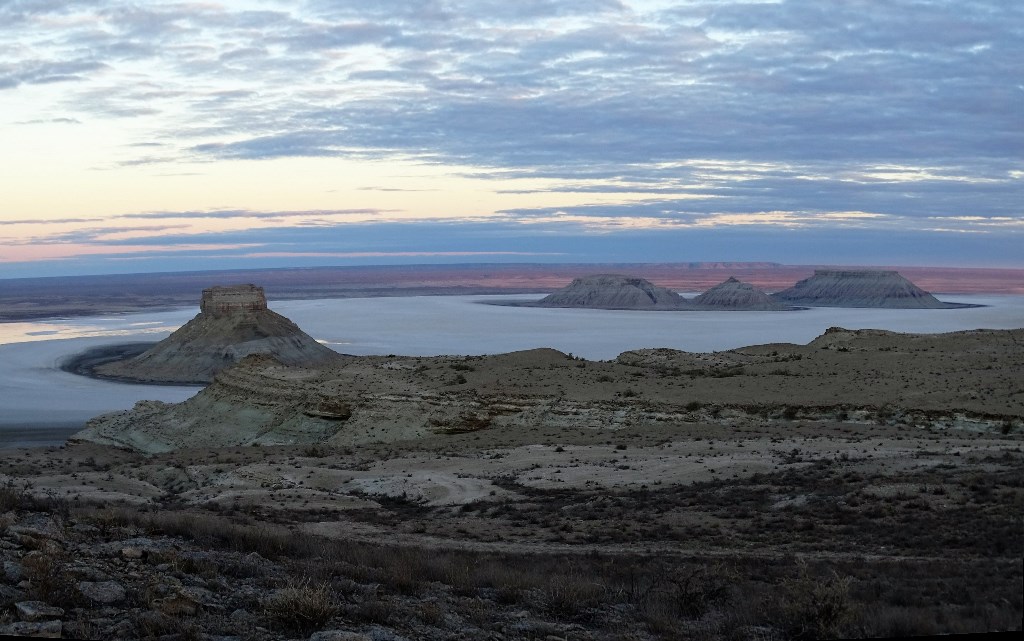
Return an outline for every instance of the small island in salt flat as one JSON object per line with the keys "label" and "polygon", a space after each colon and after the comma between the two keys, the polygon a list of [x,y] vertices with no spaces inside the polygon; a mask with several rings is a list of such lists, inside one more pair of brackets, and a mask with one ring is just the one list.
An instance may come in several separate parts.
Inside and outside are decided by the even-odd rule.
{"label": "small island in salt flat", "polygon": [[970,307],[967,305],[940,301],[895,271],[879,270],[842,270],[818,269],[812,276],[797,283],[791,288],[776,293],[772,296],[778,301],[793,305],[830,307],[909,309],[948,309]]}
{"label": "small island in salt flat", "polygon": [[97,364],[90,373],[102,377],[141,382],[179,384],[210,383],[217,372],[251,354],[266,354],[284,364],[300,366],[330,361],[340,355],[319,343],[287,318],[268,309],[264,290],[254,285],[212,286],[201,293],[200,313],[165,339],[133,357]]}
{"label": "small island in salt flat", "polygon": [[685,298],[666,288],[655,285],[646,279],[614,274],[599,274],[574,279],[570,284],[536,302],[523,304],[524,306],[570,308],[649,310],[668,310],[685,309],[689,307]]}
{"label": "small island in salt flat", "polygon": [[570,284],[536,301],[504,301],[495,304],[525,307],[666,311],[787,311],[810,307],[835,307],[901,309],[953,309],[973,306],[940,301],[895,271],[881,270],[819,269],[811,276],[782,291],[770,295],[754,285],[731,277],[692,299],[687,299],[676,292],[642,278],[616,274],[600,274],[575,278]]}
{"label": "small island in salt flat", "polygon": [[762,290],[751,284],[742,282],[735,278],[730,278],[694,298],[691,303],[695,309],[706,310],[766,311],[786,311],[796,309],[792,306],[774,299]]}

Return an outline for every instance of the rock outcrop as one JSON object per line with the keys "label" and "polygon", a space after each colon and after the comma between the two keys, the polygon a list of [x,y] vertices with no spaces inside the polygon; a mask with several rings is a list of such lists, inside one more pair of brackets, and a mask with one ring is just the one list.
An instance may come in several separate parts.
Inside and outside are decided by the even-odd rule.
{"label": "rock outcrop", "polygon": [[784,311],[793,309],[793,307],[772,298],[766,293],[751,284],[742,282],[731,276],[730,278],[693,299],[694,308],[712,310],[761,311]]}
{"label": "rock outcrop", "polygon": [[797,282],[793,287],[771,295],[775,300],[792,305],[810,306],[909,309],[936,309],[966,307],[964,305],[939,301],[929,293],[921,289],[895,271],[869,270],[816,270],[814,276]]}
{"label": "rock outcrop", "polygon": [[612,274],[604,274],[577,278],[564,288],[545,297],[531,305],[541,307],[646,310],[668,310],[689,308],[686,299],[674,292],[662,287],[657,286],[644,279]]}
{"label": "rock outcrop", "polygon": [[[265,355],[253,355],[217,374],[215,382],[181,404],[142,401],[131,410],[98,416],[71,439],[156,453],[182,449],[261,445],[322,443],[337,448],[479,431],[517,433],[534,429],[613,430],[629,426],[761,421],[794,406],[805,419],[830,420],[848,414],[871,422],[883,405],[898,406],[913,424],[988,430],[1021,426],[1024,402],[1013,385],[1024,346],[1024,330],[982,330],[935,335],[833,328],[808,345],[772,344],[703,354],[656,348],[625,352],[613,361],[585,361],[549,348],[486,356],[438,357],[365,356],[342,359],[316,367],[289,367]],[[980,395],[978,389],[992,389],[994,396]]]}
{"label": "rock outcrop", "polygon": [[127,360],[103,364],[95,367],[95,374],[102,377],[153,383],[189,384],[211,382],[217,372],[251,354],[266,354],[287,365],[305,366],[326,362],[340,355],[320,344],[287,318],[268,309],[264,290],[254,285],[213,286],[203,290],[199,314],[168,337],[143,353]]}

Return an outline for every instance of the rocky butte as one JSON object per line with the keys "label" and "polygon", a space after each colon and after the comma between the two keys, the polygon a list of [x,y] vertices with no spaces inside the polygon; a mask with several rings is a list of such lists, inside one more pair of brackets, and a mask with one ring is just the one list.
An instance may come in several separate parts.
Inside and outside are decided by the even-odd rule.
{"label": "rocky butte", "polygon": [[813,276],[798,282],[791,288],[772,294],[776,300],[793,305],[836,307],[885,308],[902,309],[937,309],[971,307],[971,305],[942,302],[895,271],[871,270],[823,270],[816,270]]}
{"label": "rocky butte", "polygon": [[752,285],[732,277],[690,301],[671,290],[656,285],[642,278],[611,274],[600,274],[576,278],[567,286],[535,302],[515,302],[516,306],[626,310],[767,311],[791,310],[795,308],[784,302],[775,300]]}
{"label": "rocky butte", "polygon": [[602,274],[576,278],[567,286],[528,306],[543,307],[644,310],[668,310],[689,308],[686,299],[672,291],[655,285],[645,279],[613,274]]}
{"label": "rocky butte", "polygon": [[216,286],[203,290],[199,314],[169,336],[141,354],[129,359],[97,365],[95,372],[98,376],[145,382],[180,383],[210,383],[218,371],[252,354],[265,354],[286,365],[305,366],[324,363],[340,357],[337,353],[319,343],[287,318],[268,309],[264,290],[257,285]]}
{"label": "rocky butte", "polygon": [[693,299],[692,303],[696,309],[750,311],[787,311],[795,308],[774,299],[763,291],[751,284],[740,281],[734,277],[730,278]]}

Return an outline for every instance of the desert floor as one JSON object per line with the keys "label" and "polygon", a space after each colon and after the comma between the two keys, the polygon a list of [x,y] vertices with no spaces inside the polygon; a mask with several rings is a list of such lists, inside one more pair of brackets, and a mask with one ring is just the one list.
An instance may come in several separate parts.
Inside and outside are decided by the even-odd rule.
{"label": "desert floor", "polygon": [[[0,594],[10,604],[33,600],[61,610],[42,623],[7,609],[8,626],[58,626],[67,634],[99,638],[408,639],[752,639],[887,636],[1019,629],[1022,615],[1024,470],[1019,333],[1003,333],[996,352],[978,332],[950,338],[838,333],[802,347],[768,346],[706,356],[647,352],[609,362],[586,361],[548,351],[503,357],[405,357],[416,367],[399,368],[401,357],[360,357],[323,376],[371,388],[385,381],[440,390],[455,404],[510,386],[523,398],[544,397],[554,385],[565,398],[592,399],[614,417],[606,422],[521,419],[382,443],[341,441],[293,446],[194,448],[150,456],[91,444],[7,451],[0,464],[0,547],[6,568]],[[652,419],[641,423],[614,419],[615,407],[649,403]],[[272,385],[263,396],[220,397],[233,403],[269,403]],[[685,413],[657,415],[669,401],[685,405]]]}
{"label": "desert floor", "polygon": [[[781,638],[791,635],[868,636],[1017,629],[1021,619],[1021,510],[1024,499],[1024,456],[1020,434],[973,434],[894,425],[778,421],[742,429],[696,424],[610,431],[545,429],[506,434],[491,430],[338,450],[322,446],[202,449],[150,457],[91,445],[11,451],[0,468],[12,496],[26,482],[31,499],[8,499],[4,556],[28,581],[22,594],[65,608],[65,629],[105,638],[199,633],[254,638],[304,638],[320,629],[342,629],[372,638]],[[24,553],[35,548],[68,560],[69,585],[54,587],[41,581]],[[92,577],[113,580],[134,596],[102,606],[81,597],[81,581]],[[53,533],[37,536],[23,523],[42,514]],[[275,599],[309,615],[296,621],[280,611]],[[319,591],[332,605],[319,615],[313,606]],[[163,599],[182,598],[187,618]],[[76,550],[93,550],[72,564]]]}

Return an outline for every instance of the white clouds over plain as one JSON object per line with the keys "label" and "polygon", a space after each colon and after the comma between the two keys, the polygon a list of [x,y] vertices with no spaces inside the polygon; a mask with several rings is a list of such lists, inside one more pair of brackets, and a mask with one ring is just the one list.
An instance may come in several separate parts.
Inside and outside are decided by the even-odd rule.
{"label": "white clouds over plain", "polygon": [[[656,2],[524,0],[520,2],[436,0],[184,3],[0,1],[0,124],[59,149],[61,140],[75,139],[82,164],[130,180],[141,167],[161,172],[209,172],[226,163],[303,159],[373,163],[399,162],[439,168],[438,175],[407,186],[396,171],[378,194],[405,219],[483,217],[498,223],[531,222],[564,232],[568,215],[579,233],[608,231],[608,218],[624,221],[621,228],[671,227],[683,243],[686,229],[744,222],[753,239],[775,212],[798,227],[835,229],[834,238],[865,242],[861,229],[914,235],[919,250],[943,234],[965,232],[1021,238],[1024,155],[1024,4],[1003,1],[821,2],[817,0]],[[443,195],[458,178],[506,196],[482,200],[476,212],[459,209]],[[104,202],[109,214],[151,214],[158,207],[128,198]],[[218,194],[199,204],[210,211],[258,208]],[[397,190],[437,189],[433,197],[397,200]],[[455,234],[446,251],[472,250],[470,235]],[[262,206],[261,214],[307,209],[306,203],[284,206]],[[53,219],[77,216],[70,202],[50,215]],[[262,251],[296,251],[262,238]],[[295,219],[260,229],[296,230]],[[22,219],[15,202],[0,214]],[[345,206],[312,203],[310,208],[348,210]],[[836,216],[837,212],[864,212],[873,218]],[[985,259],[980,243],[966,259]],[[194,227],[191,234],[232,231]],[[1014,263],[1005,252],[995,262]],[[106,152],[89,153],[114,140]],[[301,176],[283,172],[282,182]]]}

